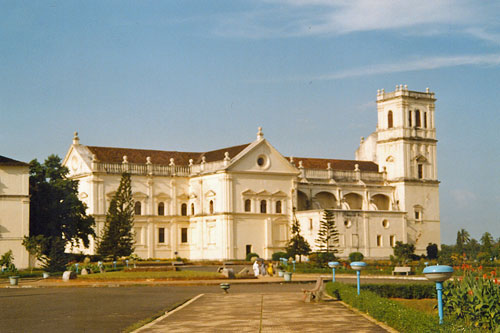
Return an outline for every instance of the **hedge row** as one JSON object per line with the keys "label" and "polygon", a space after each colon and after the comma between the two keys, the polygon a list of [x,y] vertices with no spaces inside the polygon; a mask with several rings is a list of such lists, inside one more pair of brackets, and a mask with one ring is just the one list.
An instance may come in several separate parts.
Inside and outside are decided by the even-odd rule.
{"label": "hedge row", "polygon": [[439,325],[439,321],[437,316],[424,313],[414,309],[409,308],[388,299],[379,296],[373,292],[365,290],[361,292],[361,295],[357,295],[356,287],[336,282],[336,283],[329,282],[326,287],[327,292],[334,297],[339,299],[378,320],[392,327],[400,332],[409,332],[413,333],[428,332],[444,332],[448,333],[455,332],[475,332],[469,328],[465,331],[461,322],[446,322],[442,325]]}
{"label": "hedge row", "polygon": [[411,299],[436,298],[436,288],[434,283],[430,284],[418,284],[414,283],[412,284],[362,284],[361,287],[362,290],[367,290],[375,293],[379,296],[387,298],[398,298]]}

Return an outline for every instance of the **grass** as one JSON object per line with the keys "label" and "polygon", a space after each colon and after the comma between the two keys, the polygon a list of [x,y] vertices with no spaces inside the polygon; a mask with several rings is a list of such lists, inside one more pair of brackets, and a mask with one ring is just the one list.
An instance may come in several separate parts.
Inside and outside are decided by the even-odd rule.
{"label": "grass", "polygon": [[437,305],[437,300],[435,299],[409,299],[395,298],[391,298],[391,300],[410,308],[426,313],[433,315],[436,315],[438,312],[437,308],[433,308]]}
{"label": "grass", "polygon": [[79,279],[90,280],[136,280],[143,279],[186,280],[211,279],[225,279],[224,275],[214,272],[185,271],[162,271],[156,272],[152,271],[144,272],[135,272],[115,271],[113,272],[108,272],[85,275],[79,275]]}

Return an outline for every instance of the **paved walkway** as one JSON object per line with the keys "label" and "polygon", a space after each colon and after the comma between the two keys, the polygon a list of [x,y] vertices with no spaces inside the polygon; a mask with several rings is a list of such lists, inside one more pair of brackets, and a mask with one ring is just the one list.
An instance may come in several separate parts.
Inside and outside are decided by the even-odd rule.
{"label": "paved walkway", "polygon": [[178,332],[311,332],[319,333],[324,332],[362,332],[376,333],[389,331],[362,316],[348,309],[340,302],[329,299],[319,303],[302,303],[302,294],[296,293],[228,294],[201,294],[186,304],[136,331],[141,333]]}

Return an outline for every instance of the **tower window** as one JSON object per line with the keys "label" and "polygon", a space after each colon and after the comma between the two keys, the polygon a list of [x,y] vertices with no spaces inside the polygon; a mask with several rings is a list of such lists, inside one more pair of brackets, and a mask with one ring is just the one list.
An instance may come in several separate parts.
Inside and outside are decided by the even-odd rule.
{"label": "tower window", "polygon": [[135,201],[134,208],[134,214],[137,215],[141,215],[142,211],[141,213],[141,202],[137,201],[136,203]]}
{"label": "tower window", "polygon": [[309,230],[312,230],[313,228],[313,219],[309,219]]}
{"label": "tower window", "polygon": [[391,110],[388,113],[388,128],[393,128],[393,114]]}
{"label": "tower window", "polygon": [[214,204],[213,200],[210,200],[209,205],[209,213],[212,214],[214,213]]}
{"label": "tower window", "polygon": [[417,110],[415,112],[415,127],[419,128],[421,127],[421,123],[420,112],[421,111]]}
{"label": "tower window", "polygon": [[158,205],[158,215],[161,216],[165,215],[165,206],[163,202],[160,202]]}
{"label": "tower window", "polygon": [[188,241],[188,228],[181,228],[181,243],[187,243]]}
{"label": "tower window", "polygon": [[165,228],[159,228],[158,231],[158,243],[165,243]]}
{"label": "tower window", "polygon": [[423,164],[418,164],[417,167],[418,175],[418,179],[423,179],[424,177],[423,168]]}
{"label": "tower window", "polygon": [[278,213],[278,214],[282,213],[282,203],[281,201],[277,201],[276,204],[276,213]]}
{"label": "tower window", "polygon": [[260,212],[262,213],[266,213],[267,211],[267,204],[266,200],[261,200],[260,205]]}
{"label": "tower window", "polygon": [[250,212],[251,210],[251,201],[250,199],[246,199],[244,204],[244,208],[245,212]]}
{"label": "tower window", "polygon": [[184,202],[181,206],[181,215],[183,216],[187,216],[187,204],[185,203]]}
{"label": "tower window", "polygon": [[424,128],[427,128],[427,112],[424,112],[423,114],[423,118]]}
{"label": "tower window", "polygon": [[195,215],[195,208],[194,203],[191,203],[191,215]]}
{"label": "tower window", "polygon": [[410,109],[408,119],[408,127],[412,127],[412,112]]}

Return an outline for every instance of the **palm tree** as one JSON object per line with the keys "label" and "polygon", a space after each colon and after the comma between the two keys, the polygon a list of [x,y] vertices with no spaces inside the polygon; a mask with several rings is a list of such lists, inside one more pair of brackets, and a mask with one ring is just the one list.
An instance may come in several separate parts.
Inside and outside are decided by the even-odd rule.
{"label": "palm tree", "polygon": [[464,253],[464,245],[466,245],[470,240],[470,236],[469,232],[464,229],[461,229],[457,232],[456,249],[460,255],[461,254]]}

